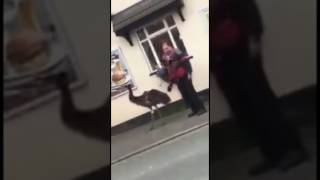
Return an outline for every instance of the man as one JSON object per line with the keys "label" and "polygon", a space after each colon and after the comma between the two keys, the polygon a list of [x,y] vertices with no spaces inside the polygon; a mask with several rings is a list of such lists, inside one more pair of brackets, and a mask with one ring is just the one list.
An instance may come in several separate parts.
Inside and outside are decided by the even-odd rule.
{"label": "man", "polygon": [[195,90],[191,80],[191,66],[187,63],[191,57],[184,54],[179,51],[174,49],[170,43],[165,40],[162,44],[163,60],[164,64],[168,70],[170,84],[167,91],[171,91],[173,83],[176,83],[181,94],[183,98],[187,105],[191,108],[192,112],[187,116],[190,117],[196,115],[200,115],[206,112],[206,110],[202,102],[198,96],[196,90]]}
{"label": "man", "polygon": [[262,20],[254,0],[215,0],[212,4],[215,11],[212,18],[211,45],[210,56],[214,60],[210,63],[212,72],[214,72],[218,83],[230,105],[233,112],[240,125],[255,138],[261,152],[265,159],[248,171],[252,175],[258,175],[274,168],[279,168],[283,170],[287,170],[300,163],[306,159],[306,154],[295,129],[286,121],[278,103],[277,99],[268,82],[263,69],[262,63],[261,48],[263,29]]}

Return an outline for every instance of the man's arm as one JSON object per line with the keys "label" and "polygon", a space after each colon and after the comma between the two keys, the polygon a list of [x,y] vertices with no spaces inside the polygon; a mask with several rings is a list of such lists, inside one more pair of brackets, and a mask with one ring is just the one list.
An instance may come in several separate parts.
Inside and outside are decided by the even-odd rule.
{"label": "man's arm", "polygon": [[260,11],[257,5],[255,0],[244,0],[243,2],[244,8],[242,9],[243,13],[245,13],[244,19],[247,23],[247,25],[249,29],[249,34],[250,50],[252,57],[256,57],[260,55],[261,55],[262,49],[262,40],[264,29],[262,15],[261,17]]}
{"label": "man's arm", "polygon": [[171,92],[173,85],[174,84],[173,81],[170,81],[170,83],[167,89],[168,92]]}

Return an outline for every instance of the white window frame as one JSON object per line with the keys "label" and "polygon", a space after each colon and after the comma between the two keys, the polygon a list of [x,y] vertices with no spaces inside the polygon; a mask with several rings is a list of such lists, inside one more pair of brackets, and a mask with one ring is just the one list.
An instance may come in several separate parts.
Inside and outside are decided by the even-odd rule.
{"label": "white window frame", "polygon": [[[171,32],[172,29],[177,28],[177,22],[173,14],[168,14],[164,16],[162,16],[162,17],[135,30],[135,35],[136,35],[139,46],[145,58],[145,60],[148,65],[148,67],[151,74],[157,70],[153,70],[149,59],[141,43],[148,42],[149,45],[154,56],[158,66],[161,68],[163,67],[153,45],[152,44],[151,40],[156,37],[165,33],[169,33],[169,37],[172,43],[174,48],[177,48],[177,45],[175,41]],[[153,33],[152,34],[148,34],[146,27],[147,27],[151,24],[160,20],[161,18],[161,22],[164,24],[164,28]],[[175,24],[174,25],[169,27],[165,19],[167,16],[171,16],[174,20]],[[145,33],[146,37],[144,40],[140,40],[137,31],[141,29],[143,29],[144,33]]]}

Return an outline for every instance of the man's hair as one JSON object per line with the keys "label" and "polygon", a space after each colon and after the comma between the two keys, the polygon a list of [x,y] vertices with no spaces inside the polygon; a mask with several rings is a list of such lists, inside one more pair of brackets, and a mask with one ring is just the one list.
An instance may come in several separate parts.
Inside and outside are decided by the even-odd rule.
{"label": "man's hair", "polygon": [[162,40],[160,44],[161,44],[161,46],[162,48],[165,44],[169,46],[173,47],[172,43],[170,41],[166,40]]}

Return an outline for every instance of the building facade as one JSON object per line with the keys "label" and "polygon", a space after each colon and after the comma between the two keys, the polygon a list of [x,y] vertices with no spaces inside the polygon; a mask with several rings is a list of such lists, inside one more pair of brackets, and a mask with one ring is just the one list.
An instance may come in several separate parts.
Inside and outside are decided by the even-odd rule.
{"label": "building facade", "polygon": [[[164,1],[152,0],[133,0],[117,1],[113,0],[111,8],[112,17],[111,32],[111,45],[112,55],[117,56],[115,61],[122,61],[131,81],[135,88],[133,92],[136,95],[141,95],[145,90],[156,89],[166,92],[168,84],[159,79],[157,76],[149,76],[155,71],[157,67],[161,67],[160,59],[161,55],[160,51],[161,49],[160,42],[164,40],[169,40],[173,46],[194,56],[191,62],[193,70],[193,80],[195,88],[199,92],[209,88],[209,40],[208,42],[209,33],[208,0],[182,0],[168,0]],[[112,95],[112,126],[118,125],[138,116],[148,112],[149,109],[135,105],[129,101],[128,94],[126,89],[121,90],[117,89],[117,84],[112,82],[111,86],[116,87]],[[182,99],[176,87],[168,94],[173,102]],[[116,93],[117,90],[121,92]]]}

